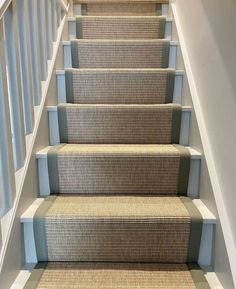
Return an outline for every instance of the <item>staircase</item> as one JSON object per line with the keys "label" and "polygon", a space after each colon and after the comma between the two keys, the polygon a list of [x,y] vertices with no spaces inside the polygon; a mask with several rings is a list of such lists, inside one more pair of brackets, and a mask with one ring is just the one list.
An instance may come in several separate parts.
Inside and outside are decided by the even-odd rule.
{"label": "staircase", "polygon": [[211,265],[213,232],[215,219],[198,197],[198,185],[200,172],[201,154],[188,146],[191,107],[181,106],[181,90],[182,72],[175,70],[177,43],[171,41],[169,33],[171,20],[164,16],[168,1],[112,2],[87,1],[74,1],[74,17],[69,18],[70,41],[63,42],[65,71],[57,71],[58,97],[58,107],[48,107],[51,145],[37,153],[39,176],[40,196],[21,217],[24,229],[26,257],[28,263],[38,262],[24,289],[120,288],[197,289],[212,288],[208,283],[201,268]]}

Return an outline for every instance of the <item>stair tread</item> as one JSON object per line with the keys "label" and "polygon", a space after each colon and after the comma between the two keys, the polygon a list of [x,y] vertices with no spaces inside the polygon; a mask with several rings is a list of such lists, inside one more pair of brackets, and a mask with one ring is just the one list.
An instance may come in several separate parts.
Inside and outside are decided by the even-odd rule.
{"label": "stair tread", "polygon": [[[104,196],[100,195],[93,196],[83,195],[76,195],[78,196],[70,195],[65,195],[61,194],[57,196],[59,201],[65,200],[73,206],[76,207],[77,201],[79,202],[88,200],[87,205],[91,206],[92,201],[96,203],[96,208],[104,211],[102,205],[105,201],[109,206],[106,207],[107,209],[113,207],[117,213],[118,208],[114,205],[114,201],[119,200],[120,208],[128,209],[130,211],[127,205],[127,202],[134,204],[131,209],[135,209],[136,216],[143,214],[135,208],[140,207],[145,207],[147,211],[147,217],[148,215],[152,216],[149,210],[149,204],[152,208],[154,206],[151,202],[156,200],[156,202],[160,207],[160,211],[156,212],[160,215],[161,211],[165,211],[168,212],[164,215],[173,215],[173,211],[166,211],[168,205],[170,208],[176,204],[182,204],[180,198],[175,196],[164,196],[160,197],[156,196],[140,195],[135,196],[113,195]],[[216,219],[215,217],[206,206],[200,199],[191,200],[202,216],[204,224],[216,224]],[[28,208],[21,216],[21,223],[32,223],[35,213],[39,207],[45,200],[45,198],[37,198]],[[160,205],[162,200],[165,200],[166,204],[164,208]],[[63,206],[63,202],[58,202],[58,206]],[[115,215],[115,212],[111,210],[111,214]],[[103,201],[103,203],[99,203],[98,200]],[[123,218],[125,215],[123,209]],[[145,200],[144,204],[140,203]],[[79,197],[81,199],[76,199]],[[94,212],[91,213],[94,214]]]}
{"label": "stair tread", "polygon": [[164,144],[163,145],[159,144],[64,144],[60,148],[59,145],[57,153],[68,153],[77,154],[95,154],[102,155],[106,154],[123,155],[138,155],[136,154],[155,156],[153,155],[179,156],[179,149],[185,150],[185,147],[180,145]]}
{"label": "stair tread", "polygon": [[64,70],[66,71],[61,70],[57,71],[57,74],[63,74],[66,72],[64,71],[80,73],[91,72],[95,72],[120,73],[124,73],[128,72],[133,73],[146,73],[144,72],[151,73],[159,73],[168,72],[172,73],[176,72],[179,75],[183,75],[184,73],[183,71],[179,70],[177,71],[171,68],[68,68]]}
{"label": "stair tread", "polygon": [[190,266],[183,264],[152,264],[108,263],[81,263],[69,262],[56,263],[51,262],[44,264],[40,264],[34,269],[25,289],[31,288],[31,283],[37,284],[37,288],[58,289],[56,288],[67,289],[82,289],[86,288],[95,289],[113,289],[118,288],[141,289],[195,289],[200,288],[198,284],[201,284],[201,288],[210,289],[203,272],[198,266]]}
{"label": "stair tread", "polygon": [[[128,149],[128,152],[132,152],[132,148],[136,148],[141,150],[140,151],[146,152],[150,149],[157,151],[159,147],[160,148],[163,147],[168,146],[172,147],[174,145],[157,145],[151,144],[153,145],[148,144],[142,145],[144,144],[138,144],[140,145],[134,144],[128,144],[130,145],[124,144],[118,144],[120,145],[114,144],[71,144],[69,145],[73,147],[80,146],[80,148],[86,148],[94,149],[97,145],[97,148],[101,151],[102,147],[103,148],[111,150],[114,149],[119,152],[124,148]],[[36,157],[39,158],[47,158],[47,155],[48,151],[54,146],[48,146],[41,150],[36,153]],[[188,147],[184,147],[189,150],[192,159],[201,159],[201,153],[194,149],[195,148]],[[118,148],[121,147],[120,149]]]}
{"label": "stair tread", "polygon": [[[59,104],[58,107],[78,108],[107,108],[130,108],[145,109],[158,108],[162,109],[169,108],[178,107],[182,107],[181,105],[177,104],[135,104],[83,104],[77,103],[79,104],[69,103],[62,103],[64,104]],[[190,108],[190,106],[185,106],[185,108]]]}
{"label": "stair tread", "polygon": [[183,202],[189,202],[193,203],[188,197],[174,197],[142,196],[133,196],[111,195],[113,196],[89,195],[59,195],[55,197],[46,197],[46,202],[52,199],[53,201],[51,206],[47,213],[47,217],[67,218],[70,217],[79,218],[83,217],[94,218],[129,218],[127,219],[154,218],[158,219],[168,218],[168,220],[177,218],[176,222],[188,222],[190,216]]}
{"label": "stair tread", "polygon": [[147,44],[147,45],[151,44],[162,43],[171,43],[170,40],[166,39],[74,39],[70,42],[77,42],[80,44],[94,44],[98,43],[110,45],[111,44],[122,44],[126,45],[133,44],[139,44],[143,45]]}
{"label": "stair tread", "polygon": [[[167,17],[165,16],[158,16],[150,15],[152,16],[138,15],[139,16],[135,15],[111,15],[113,16],[105,15],[78,15],[74,17],[70,17],[67,19],[71,20],[75,20],[76,18],[89,19],[117,19],[146,19],[144,20],[153,19],[167,19]],[[168,19],[171,20],[173,19]]]}
{"label": "stair tread", "polygon": [[101,5],[101,4],[114,3],[119,3],[117,4],[126,3],[124,4],[130,3],[134,4],[139,3],[145,3],[146,5],[146,1],[148,3],[158,3],[165,4],[169,3],[169,0],[127,0],[129,1],[125,0],[74,0],[73,2],[78,4],[79,3],[85,3],[85,4],[89,3],[94,4],[92,3],[97,3]]}

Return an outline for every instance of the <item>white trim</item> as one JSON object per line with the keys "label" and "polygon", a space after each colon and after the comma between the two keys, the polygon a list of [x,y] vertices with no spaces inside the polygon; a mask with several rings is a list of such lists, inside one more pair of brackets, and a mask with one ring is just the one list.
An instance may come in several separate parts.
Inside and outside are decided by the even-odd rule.
{"label": "white trim", "polygon": [[11,289],[24,289],[25,286],[27,281],[29,278],[35,265],[36,264],[27,264],[19,273],[17,277],[14,282],[10,288]]}
{"label": "white trim", "polygon": [[204,223],[207,224],[216,224],[216,218],[205,205],[200,199],[194,199],[193,202],[201,214],[203,218]]}
{"label": "white trim", "polygon": [[8,229],[3,240],[3,244],[0,256],[0,272],[2,271],[3,261],[6,255],[7,247],[10,239],[10,235],[13,227],[20,199],[23,187],[24,182],[29,164],[33,151],[33,149],[38,130],[42,113],[43,113],[44,107],[49,86],[51,78],[53,74],[56,58],[59,47],[63,29],[65,23],[66,17],[65,15],[58,29],[58,37],[56,42],[53,47],[53,57],[51,61],[49,61],[48,74],[47,80],[43,83],[42,96],[42,100],[37,112],[37,116],[35,119],[35,126],[32,134],[27,136],[30,141],[27,144],[27,151],[25,163],[22,169],[20,171],[18,176],[16,173],[16,187],[17,189],[16,198],[12,209],[9,211],[8,218],[6,218],[6,223],[2,220],[0,220],[4,222],[4,227]]}
{"label": "white trim", "polygon": [[204,118],[202,112],[197,89],[188,53],[185,41],[183,32],[181,28],[180,20],[177,11],[175,3],[174,2],[171,4],[174,16],[180,43],[189,85],[193,103],[201,138],[206,161],[212,186],[217,208],[222,226],[223,233],[229,260],[231,268],[232,275],[235,286],[236,284],[236,251],[234,239],[226,209],[224,202],[224,195],[221,189],[216,169],[209,138],[205,124]]}
{"label": "white trim", "polygon": [[207,279],[208,283],[209,284],[211,289],[224,289],[217,276],[215,272],[209,272],[211,271],[205,273],[205,278]]}

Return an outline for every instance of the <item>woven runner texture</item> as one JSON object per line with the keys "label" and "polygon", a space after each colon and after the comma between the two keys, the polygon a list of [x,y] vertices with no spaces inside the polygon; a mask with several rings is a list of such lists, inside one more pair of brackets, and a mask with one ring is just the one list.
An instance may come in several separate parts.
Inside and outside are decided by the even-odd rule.
{"label": "woven runner texture", "polygon": [[133,3],[129,2],[115,3],[109,3],[108,2],[101,4],[94,3],[82,4],[81,7],[81,14],[83,15],[94,16],[154,16],[161,15],[162,11],[162,4],[147,2],[137,2]]}
{"label": "woven runner texture", "polygon": [[[39,226],[44,222],[45,236],[45,246],[47,253],[47,260],[41,260],[41,252],[40,251],[38,257],[40,261],[98,261],[121,262],[148,262],[171,263],[185,263],[189,258],[190,235],[192,230],[191,223],[192,213],[186,207],[184,203],[186,198],[173,197],[127,196],[90,196],[86,195],[70,196],[49,197],[46,201],[47,206],[51,199],[51,203],[41,216],[40,211],[43,210],[44,204],[42,204],[36,215],[36,221],[35,228],[36,232],[40,232]],[[35,234],[35,238],[42,247],[44,236]],[[194,206],[188,198],[186,200]],[[46,256],[44,252],[42,256]]]}
{"label": "woven runner texture", "polygon": [[77,36],[78,40],[83,38],[88,39],[149,39],[164,38],[165,32],[165,17],[159,17],[153,16],[145,17],[141,16],[137,17],[129,16],[131,17],[123,16],[106,16],[101,17],[97,16],[80,16],[76,18]]}
{"label": "woven runner texture", "polygon": [[190,160],[190,156],[188,150],[181,146],[169,145],[131,145],[85,144],[67,144],[60,146],[54,146],[48,154],[48,163],[51,188],[51,192],[56,193],[69,193],[134,194],[175,194],[186,195],[187,191]]}
{"label": "woven runner texture", "polygon": [[126,144],[130,143],[137,144],[165,144],[178,143],[179,139],[181,119],[181,105],[106,105],[66,104],[58,106],[58,112],[60,135],[61,143],[78,143],[91,144],[96,143],[117,144],[121,143]]}
{"label": "woven runner texture", "polygon": [[154,40],[97,40],[93,39],[89,40],[83,39],[71,41],[72,65],[73,68],[167,68],[169,63],[169,54],[170,42],[164,39]]}
{"label": "woven runner texture", "polygon": [[197,263],[200,249],[203,221],[202,216],[192,200],[187,197],[190,167],[190,151],[179,144],[182,112],[182,105],[172,104],[175,88],[175,70],[169,68],[170,40],[164,39],[165,33],[166,17],[160,16],[163,4],[167,4],[169,0],[87,0],[73,0],[74,4],[81,4],[81,15],[76,17],[76,39],[71,40],[71,52],[72,68],[65,70],[65,84],[67,104],[60,104],[57,111],[61,143],[49,149],[47,156],[48,173],[51,195],[45,198],[34,215],[33,222],[37,258],[39,263],[26,285],[25,289],[147,289],[210,289],[201,270],[193,264]]}
{"label": "woven runner texture", "polygon": [[33,287],[38,280],[38,289],[83,289],[87,288],[92,289],[116,289],[118,288],[127,289],[200,289],[198,288],[210,289],[207,283],[203,273],[199,268],[190,271],[187,265],[157,264],[130,264],[120,263],[116,264],[112,263],[70,263],[66,262],[60,263],[52,263],[44,264],[45,269],[40,269],[44,266],[41,264],[34,270],[32,278],[25,289],[37,288]]}
{"label": "woven runner texture", "polygon": [[170,69],[66,69],[66,88],[67,102],[71,103],[104,104],[154,104],[171,103],[173,98],[175,71]]}

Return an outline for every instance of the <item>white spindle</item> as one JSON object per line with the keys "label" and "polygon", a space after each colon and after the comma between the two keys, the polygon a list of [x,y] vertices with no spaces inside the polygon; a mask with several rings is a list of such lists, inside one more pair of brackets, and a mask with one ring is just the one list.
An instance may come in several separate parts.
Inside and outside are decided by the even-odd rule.
{"label": "white spindle", "polygon": [[61,8],[59,4],[57,3],[56,7],[57,5],[57,24],[59,28],[60,22],[61,24],[61,20],[62,14],[61,16],[62,12],[61,14]]}
{"label": "white spindle", "polygon": [[57,37],[57,17],[56,4],[56,0],[52,0],[52,7],[51,5],[52,11],[52,29],[53,41],[56,41]]}
{"label": "white spindle", "polygon": [[21,84],[20,71],[20,67],[18,51],[18,39],[16,15],[15,11],[12,9],[15,9],[14,2],[13,2],[6,11],[4,15],[5,39],[7,59],[7,64],[9,83],[10,104],[11,112],[11,119],[13,135],[14,152],[15,168],[16,170],[22,167],[25,161],[26,150],[25,137],[24,123],[23,116],[22,95]]}
{"label": "white spindle", "polygon": [[45,8],[46,16],[45,14],[46,20],[46,25],[47,43],[47,51],[48,59],[52,60],[53,48],[53,44],[52,27],[52,13],[51,4],[51,0],[45,0]]}
{"label": "white spindle", "polygon": [[46,32],[46,19],[45,14],[46,16],[45,9],[45,0],[37,0],[38,7],[38,25],[39,41],[40,53],[41,73],[42,80],[45,81],[47,77],[47,40],[45,30]]}
{"label": "white spindle", "polygon": [[41,75],[40,54],[39,44],[38,31],[38,20],[37,5],[37,1],[27,0],[28,1],[29,17],[29,24],[30,40],[31,54],[32,60],[31,58],[32,66],[32,73],[33,85],[34,103],[36,106],[40,104],[41,100],[41,81],[42,77]]}
{"label": "white spindle", "polygon": [[12,204],[15,197],[15,187],[14,164],[13,157],[12,138],[11,125],[10,120],[9,99],[7,83],[6,67],[5,58],[4,35],[3,22],[1,18],[0,23],[0,211],[2,216],[6,209],[11,207]]}
{"label": "white spindle", "polygon": [[29,44],[30,42],[29,36],[30,36],[29,32],[28,9],[27,5],[25,0],[16,0],[17,15],[19,36],[19,49],[20,55],[21,71],[22,87],[22,91],[24,110],[24,117],[26,134],[32,133],[34,125],[33,92],[32,79],[31,52]]}

